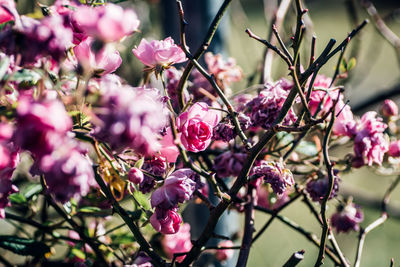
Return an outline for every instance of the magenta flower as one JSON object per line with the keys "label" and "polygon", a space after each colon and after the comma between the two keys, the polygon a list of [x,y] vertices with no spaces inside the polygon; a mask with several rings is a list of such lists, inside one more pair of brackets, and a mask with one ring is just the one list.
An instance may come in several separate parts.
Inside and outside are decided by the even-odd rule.
{"label": "magenta flower", "polygon": [[98,107],[95,108],[95,113],[98,118],[93,134],[98,139],[109,143],[112,148],[118,152],[120,152],[128,147],[133,148],[135,152],[147,155],[152,155],[157,152],[161,148],[158,141],[159,137],[159,133],[166,124],[166,114],[164,111],[164,106],[155,90],[140,88],[134,88],[127,86],[122,86],[115,83],[109,83],[102,86],[103,94],[98,102]]}
{"label": "magenta flower", "polygon": [[18,14],[17,13],[14,0],[0,0],[0,24],[8,22],[14,20],[14,14]]}
{"label": "magenta flower", "polygon": [[258,177],[263,177],[264,181],[270,184],[273,190],[277,194],[281,194],[287,191],[288,187],[294,185],[294,179],[292,174],[290,170],[285,168],[282,163],[273,161],[269,161],[261,160],[258,165],[253,167],[251,171],[251,175]]}
{"label": "magenta flower", "polygon": [[[234,253],[234,250],[232,249],[218,249],[216,250],[215,251],[215,256],[218,261],[223,262],[233,257]],[[230,240],[224,240],[218,243],[218,247],[233,247],[234,245],[234,243]]]}
{"label": "magenta flower", "polygon": [[342,232],[346,233],[350,231],[351,230],[358,231],[359,229],[359,225],[363,220],[363,214],[361,210],[358,206],[353,203],[350,203],[345,206],[341,205],[339,205],[336,212],[332,215],[331,220],[332,227],[334,227],[338,233]]}
{"label": "magenta flower", "polygon": [[16,144],[23,149],[30,151],[34,155],[39,157],[45,154],[52,152],[54,148],[61,144],[65,135],[72,127],[72,121],[63,104],[57,100],[51,100],[33,101],[27,97],[23,97],[18,101],[17,112],[17,126],[13,138]]}
{"label": "magenta flower", "polygon": [[75,56],[78,61],[83,67],[89,71],[93,72],[97,75],[103,75],[111,73],[115,71],[121,65],[122,61],[119,52],[110,46],[104,46],[101,50],[96,52],[92,50],[93,40],[92,38],[88,38],[73,48]]}
{"label": "magenta flower", "polygon": [[383,123],[381,118],[376,118],[377,113],[373,111],[365,113],[362,117],[361,121],[358,126],[358,131],[355,137],[354,142],[354,146],[355,158],[359,160],[359,161],[364,160],[369,167],[374,163],[381,165],[383,158],[384,154],[388,151],[388,143],[383,133],[387,126],[385,123]]}
{"label": "magenta flower", "polygon": [[130,9],[124,9],[120,6],[109,3],[95,8],[84,6],[79,6],[76,11],[72,15],[72,21],[76,28],[89,35],[105,42],[111,42],[118,41],[124,37],[131,34],[137,30],[140,23],[135,12]]}
{"label": "magenta flower", "polygon": [[[180,153],[174,141],[171,129],[169,126],[166,130],[166,133],[162,138],[160,142],[161,145],[160,154],[163,157],[170,163],[175,163],[175,162],[177,158]],[[180,134],[178,134],[177,138],[180,138]]]}
{"label": "magenta flower", "polygon": [[68,201],[73,197],[79,199],[89,193],[90,187],[95,185],[94,175],[92,165],[84,155],[76,148],[69,145],[65,145],[58,148],[52,153],[41,158],[39,165],[39,171],[44,174],[49,192],[54,195],[56,200],[64,203]]}
{"label": "magenta flower", "polygon": [[177,212],[177,208],[168,210],[163,209],[159,208],[156,208],[154,213],[153,214],[150,218],[150,222],[154,229],[159,232],[163,234],[174,234],[178,232],[181,224],[182,220],[180,216]]}
{"label": "magenta flower", "polygon": [[218,123],[220,119],[220,112],[215,110],[211,110],[207,104],[202,102],[198,102],[193,105],[189,110],[179,115],[176,121],[177,126],[182,135],[181,136],[181,141],[184,146],[188,151],[197,152],[205,150],[211,142],[211,140],[213,133],[213,129]]}
{"label": "magenta flower", "polygon": [[196,182],[190,178],[193,176],[193,171],[189,169],[181,169],[174,172],[165,179],[163,186],[159,188],[152,193],[151,200],[151,205],[158,208],[167,209],[175,208],[179,204],[177,203],[182,203],[186,200],[191,199],[195,189]]}
{"label": "magenta flower", "polygon": [[185,54],[181,48],[175,44],[172,38],[170,37],[160,41],[154,40],[149,43],[146,39],[142,39],[138,47],[133,49],[132,51],[139,60],[145,65],[151,69],[154,69],[158,67],[168,68],[170,65],[183,62],[187,60]]}
{"label": "magenta flower", "polygon": [[392,157],[400,157],[400,140],[395,140],[397,141],[392,141],[389,146],[388,155]]}
{"label": "magenta flower", "polygon": [[398,112],[398,107],[396,103],[393,101],[389,99],[386,99],[383,104],[381,108],[382,115],[385,117],[388,117],[397,116],[399,111]]}
{"label": "magenta flower", "polygon": [[128,175],[128,180],[135,184],[139,184],[143,182],[144,178],[143,172],[139,169],[135,167],[133,167],[129,170]]}
{"label": "magenta flower", "polygon": [[[190,251],[192,247],[190,231],[190,226],[188,223],[184,223],[180,228],[178,232],[174,234],[164,236],[161,242],[164,251],[166,255],[169,259],[172,259],[175,253],[182,253]],[[175,258],[177,262],[181,262],[186,257],[184,256],[186,255]]]}

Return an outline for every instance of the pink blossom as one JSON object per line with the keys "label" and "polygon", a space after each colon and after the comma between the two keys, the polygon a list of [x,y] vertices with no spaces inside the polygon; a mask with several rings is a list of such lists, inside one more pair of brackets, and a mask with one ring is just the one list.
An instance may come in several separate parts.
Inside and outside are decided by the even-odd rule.
{"label": "pink blossom", "polygon": [[240,67],[236,65],[236,62],[234,58],[230,58],[226,61],[223,60],[222,55],[218,54],[214,56],[211,52],[207,52],[204,56],[205,57],[205,61],[208,67],[209,72],[215,76],[217,80],[221,81],[224,85],[229,86],[232,82],[236,82],[241,80],[243,76],[242,71]]}
{"label": "pink blossom", "polygon": [[111,42],[118,41],[124,37],[131,34],[137,30],[140,23],[135,12],[129,8],[125,10],[120,6],[109,3],[95,8],[84,6],[80,6],[72,15],[72,19],[76,27],[89,35],[107,42]]}
{"label": "pink blossom", "polygon": [[[222,262],[223,262],[233,257],[234,253],[234,250],[232,249],[218,249],[215,251],[215,255],[216,259]],[[218,243],[218,247],[233,247],[234,245],[234,243],[230,240],[225,240]]]}
{"label": "pink blossom", "polygon": [[92,50],[93,42],[93,38],[88,38],[73,48],[75,56],[80,64],[86,69],[93,72],[97,75],[103,75],[108,74],[113,72],[121,65],[122,61],[119,52],[110,46],[104,46],[101,50],[96,52]]}
{"label": "pink blossom", "polygon": [[211,110],[207,104],[202,102],[198,102],[193,105],[189,110],[179,115],[176,121],[177,126],[182,135],[181,136],[181,141],[184,146],[188,151],[197,152],[205,150],[211,142],[211,138],[213,134],[213,129],[218,123],[220,119],[220,112],[215,110]]}
{"label": "pink blossom", "polygon": [[336,118],[332,129],[334,134],[338,136],[344,136],[353,137],[356,133],[357,132],[356,127],[356,122],[354,119],[350,106],[347,105],[341,100],[340,99],[336,106],[336,115],[339,111],[340,113]]}
{"label": "pink blossom", "polygon": [[400,140],[395,140],[397,141],[392,141],[389,146],[389,148],[388,155],[392,157],[400,157]]}
{"label": "pink blossom", "polygon": [[195,189],[196,182],[191,179],[192,174],[193,176],[193,171],[189,169],[181,169],[174,172],[165,179],[163,186],[154,191],[151,197],[151,203],[152,207],[157,207],[165,209],[175,208],[178,203],[182,203],[186,200],[192,199],[191,198]]}
{"label": "pink blossom", "polygon": [[156,208],[154,213],[153,214],[150,218],[150,222],[154,229],[159,232],[163,234],[174,234],[179,231],[180,225],[182,221],[181,216],[177,213],[177,209],[171,209],[167,210],[158,208]]}
{"label": "pink blossom", "polygon": [[383,104],[381,108],[381,111],[383,116],[388,117],[397,116],[398,114],[398,108],[397,104],[393,101],[389,99],[386,99]]}
{"label": "pink blossom", "polygon": [[[174,163],[180,153],[179,150],[174,142],[172,132],[170,127],[168,127],[166,131],[166,133],[162,138],[160,142],[161,146],[160,153],[162,157],[166,158],[167,162]],[[180,134],[178,134],[177,138],[180,138]]]}
{"label": "pink blossom", "polygon": [[146,39],[142,39],[138,47],[133,49],[132,51],[135,55],[142,63],[150,68],[155,68],[159,66],[167,68],[171,65],[176,63],[180,63],[186,61],[186,57],[185,54],[180,47],[176,45],[171,37],[169,37],[160,41],[154,40],[149,43]]}
{"label": "pink blossom", "polygon": [[0,0],[0,24],[8,22],[14,20],[14,14],[18,14],[17,13],[14,0]]}
{"label": "pink blossom", "polygon": [[37,156],[40,156],[51,152],[54,148],[62,143],[62,140],[65,135],[72,127],[72,121],[63,104],[57,100],[51,100],[33,101],[27,97],[23,97],[18,101],[17,112],[17,127],[13,137],[16,144],[22,148],[27,150]]}
{"label": "pink blossom", "polygon": [[361,121],[357,128],[357,133],[354,140],[354,146],[355,158],[359,160],[363,159],[369,167],[374,163],[381,164],[383,160],[384,153],[388,152],[388,143],[383,133],[387,126],[385,123],[383,123],[381,118],[376,118],[377,112],[371,111],[366,113],[362,116]]}
{"label": "pink blossom", "polygon": [[[163,249],[166,255],[169,259],[172,259],[174,254],[177,253],[189,252],[192,247],[190,231],[190,226],[188,223],[184,223],[180,228],[178,232],[174,234],[164,236],[161,242],[162,244]],[[179,256],[181,257],[177,257],[177,261],[180,262],[186,257],[184,256]]]}

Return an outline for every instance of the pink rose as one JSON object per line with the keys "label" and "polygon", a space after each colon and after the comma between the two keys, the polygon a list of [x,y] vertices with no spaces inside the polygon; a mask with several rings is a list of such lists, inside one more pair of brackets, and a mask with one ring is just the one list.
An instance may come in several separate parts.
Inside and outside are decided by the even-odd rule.
{"label": "pink rose", "polygon": [[111,42],[118,41],[124,37],[131,34],[137,30],[140,23],[135,12],[130,9],[125,10],[120,6],[108,3],[108,4],[94,8],[86,6],[80,6],[72,15],[73,24],[80,30],[89,35],[107,42]]}
{"label": "pink rose", "polygon": [[400,140],[395,141],[391,142],[389,146],[389,150],[388,152],[389,156],[394,157],[400,157]]}
{"label": "pink rose", "polygon": [[98,75],[103,75],[111,73],[115,71],[121,64],[122,60],[118,51],[114,49],[110,46],[103,47],[100,51],[96,52],[92,50],[93,39],[89,37],[78,45],[73,48],[75,56],[80,64],[86,69],[93,72]]}
{"label": "pink rose", "polygon": [[150,222],[154,229],[159,232],[163,234],[174,234],[179,231],[180,225],[182,221],[181,216],[177,213],[177,209],[166,210],[158,208],[156,208],[154,213],[150,218]]}
{"label": "pink rose", "polygon": [[187,60],[185,54],[180,47],[176,45],[171,37],[169,37],[160,41],[154,40],[149,43],[146,39],[142,39],[138,47],[133,49],[132,51],[139,60],[145,65],[151,68],[155,68],[159,66],[166,68],[173,64],[183,62]]}
{"label": "pink rose", "polygon": [[[223,262],[231,258],[234,254],[234,250],[230,249],[217,249],[215,253],[216,259],[222,262]],[[218,243],[218,247],[233,247],[234,245],[234,243],[230,240],[225,240]]]}
{"label": "pink rose", "polygon": [[203,102],[198,102],[193,105],[189,110],[179,115],[176,121],[177,126],[182,135],[181,136],[181,141],[184,146],[188,151],[197,152],[202,151],[206,149],[210,143],[213,132],[213,128],[217,125],[220,120],[220,112],[215,110],[211,110],[207,104]]}
{"label": "pink rose", "polygon": [[[174,254],[177,253],[189,252],[192,247],[190,231],[190,226],[188,223],[184,223],[181,227],[178,232],[172,235],[165,235],[161,242],[165,253],[168,258],[172,259]],[[176,258],[177,262],[181,262],[185,257],[186,256],[181,256]]]}

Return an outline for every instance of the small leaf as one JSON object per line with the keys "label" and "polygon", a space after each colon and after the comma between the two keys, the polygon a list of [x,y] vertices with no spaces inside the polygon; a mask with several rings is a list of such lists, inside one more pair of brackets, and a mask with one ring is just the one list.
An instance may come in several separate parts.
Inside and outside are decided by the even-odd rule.
{"label": "small leaf", "polygon": [[81,250],[76,248],[72,248],[71,253],[73,255],[79,258],[79,259],[83,259],[83,261],[86,257],[85,253]]}
{"label": "small leaf", "polygon": [[18,193],[14,193],[9,196],[9,200],[13,203],[18,204],[23,204],[27,202],[27,200],[22,194]]}
{"label": "small leaf", "polygon": [[134,167],[139,168],[137,169],[141,169],[144,163],[144,158],[139,159],[135,164]]}
{"label": "small leaf", "polygon": [[40,184],[30,184],[21,192],[26,199],[30,199],[31,198],[35,195],[39,194],[42,190],[42,185]]}
{"label": "small leaf", "polygon": [[307,141],[303,141],[297,146],[296,151],[307,156],[314,156],[318,154],[318,150],[315,144],[315,143]]}
{"label": "small leaf", "polygon": [[28,87],[36,85],[41,78],[40,74],[32,70],[24,69],[14,73],[9,80],[17,82],[21,87]]}
{"label": "small leaf", "polygon": [[42,256],[51,251],[50,250],[50,249],[46,244],[30,239],[21,238],[13,236],[0,236],[0,247],[7,250],[11,251],[17,254],[27,256],[27,255],[34,256]]}
{"label": "small leaf", "polygon": [[346,72],[347,70],[347,62],[345,58],[343,58],[339,67],[339,72],[342,73]]}
{"label": "small leaf", "polygon": [[347,65],[347,71],[349,71],[355,67],[356,65],[356,60],[354,57],[350,59]]}
{"label": "small leaf", "polygon": [[1,60],[0,65],[0,80],[2,80],[6,73],[10,65],[10,61],[8,57],[5,57]]}
{"label": "small leaf", "polygon": [[83,207],[78,209],[78,212],[85,213],[93,213],[102,211],[102,209],[99,209],[101,208],[90,206],[86,206],[88,207]]}

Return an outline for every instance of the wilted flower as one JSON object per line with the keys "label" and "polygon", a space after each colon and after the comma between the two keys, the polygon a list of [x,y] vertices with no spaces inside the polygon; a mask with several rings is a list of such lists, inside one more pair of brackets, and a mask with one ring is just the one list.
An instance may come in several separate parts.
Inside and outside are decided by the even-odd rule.
{"label": "wilted flower", "polygon": [[89,71],[97,75],[103,75],[114,72],[121,64],[122,62],[119,52],[110,46],[103,47],[98,51],[93,51],[93,38],[88,38],[73,48],[74,53],[80,65]]}
{"label": "wilted flower", "polygon": [[180,225],[182,222],[182,220],[180,216],[177,212],[177,208],[173,209],[167,209],[156,208],[154,213],[153,214],[150,218],[150,222],[154,229],[159,232],[163,234],[174,234],[179,231]]}
{"label": "wilted flower", "polygon": [[[228,142],[233,139],[237,136],[235,128],[232,121],[229,118],[225,117],[222,121],[215,126],[213,130],[213,139],[216,140],[221,140],[227,142]],[[250,126],[251,125],[251,121],[249,117],[244,114],[240,113],[238,117],[238,118],[242,132],[243,131],[247,130]]]}
{"label": "wilted flower", "polygon": [[[234,250],[232,249],[216,249],[215,252],[215,256],[217,260],[223,262],[233,257],[234,253]],[[233,247],[234,245],[234,243],[230,240],[224,240],[218,243],[218,247]]]}
{"label": "wilted flower", "polygon": [[175,208],[179,203],[183,203],[185,200],[189,200],[192,196],[195,189],[196,182],[190,178],[193,177],[193,171],[189,169],[181,169],[174,172],[165,179],[163,186],[159,188],[152,193],[151,200],[151,205],[158,208],[167,209]]}
{"label": "wilted flower", "polygon": [[235,153],[231,151],[227,151],[217,156],[214,160],[214,164],[213,168],[216,172],[219,177],[223,178],[233,176],[237,176],[240,172],[247,157],[247,154],[243,153]]}
{"label": "wilted flower", "polygon": [[[161,241],[163,249],[166,255],[169,259],[173,258],[174,254],[188,252],[192,247],[190,231],[190,226],[188,223],[184,223],[180,228],[178,232],[174,234],[169,235],[165,235]],[[176,262],[181,262],[185,257],[186,256],[181,256],[176,258]]]}
{"label": "wilted flower", "polygon": [[331,219],[331,223],[338,233],[343,232],[345,233],[350,231],[351,230],[358,231],[359,229],[359,225],[363,220],[363,214],[361,210],[358,206],[353,203],[349,203],[344,206],[343,205],[339,205],[336,212],[332,215]]}
{"label": "wilted flower", "polygon": [[[319,202],[324,198],[327,193],[329,185],[329,179],[326,175],[324,177],[316,179],[312,179],[308,182],[306,186],[306,190],[310,197],[311,197],[312,201]],[[332,178],[334,179],[333,184],[333,188],[329,198],[330,199],[334,198],[337,194],[339,189],[339,183],[340,179],[337,175]]]}
{"label": "wilted flower", "polygon": [[169,66],[174,64],[179,63],[186,61],[186,57],[185,54],[180,47],[176,45],[171,37],[169,37],[164,40],[158,41],[159,40],[154,40],[149,43],[146,39],[142,39],[138,47],[133,49],[132,51],[139,60],[145,65],[151,69],[155,69],[158,67],[168,68]]}
{"label": "wilted flower", "polygon": [[179,115],[176,121],[177,127],[181,134],[181,141],[184,146],[188,151],[197,152],[205,150],[211,142],[211,138],[213,133],[213,127],[216,126],[220,119],[220,112],[215,110],[209,109],[209,107],[206,103],[198,102],[193,105],[189,110]]}
{"label": "wilted flower", "polygon": [[[253,127],[259,126],[265,129],[269,129],[272,125],[277,117],[289,93],[289,92],[285,86],[284,80],[280,80],[275,83],[268,83],[264,86],[267,88],[260,92],[258,96],[247,103],[245,108],[246,114],[250,117]],[[292,107],[288,113],[283,122],[284,126],[296,121],[296,116]]]}
{"label": "wilted flower", "polygon": [[290,170],[285,168],[282,163],[273,161],[269,161],[261,160],[258,165],[253,167],[251,171],[251,175],[258,177],[263,177],[264,181],[270,184],[273,190],[277,194],[281,194],[285,192],[289,186],[294,185],[294,179],[292,174]]}
{"label": "wilted flower", "polygon": [[397,104],[393,101],[389,99],[386,99],[383,104],[381,108],[382,116],[390,118],[388,117],[397,116],[398,114],[398,108]]}
{"label": "wilted flower", "polygon": [[131,9],[124,9],[120,6],[110,3],[97,7],[79,6],[72,15],[72,20],[73,24],[77,29],[86,34],[106,42],[111,42],[118,41],[124,37],[133,33],[137,30],[140,23],[135,12]]}

